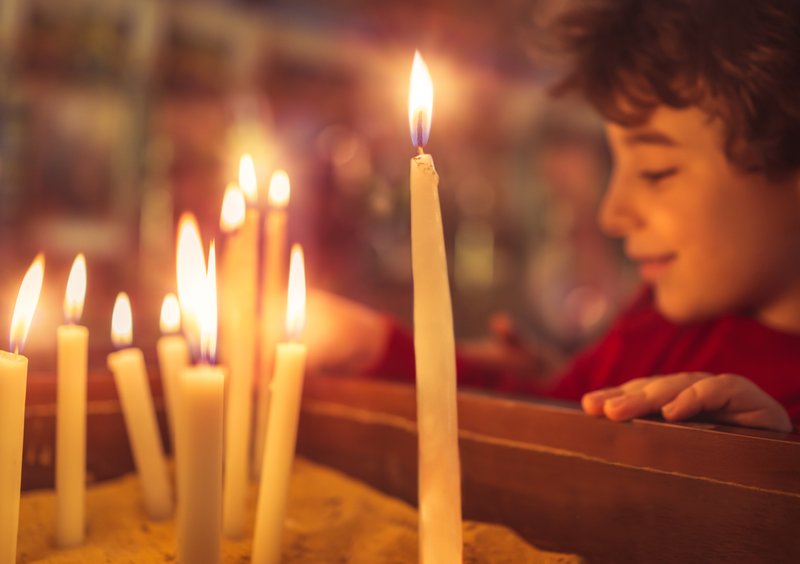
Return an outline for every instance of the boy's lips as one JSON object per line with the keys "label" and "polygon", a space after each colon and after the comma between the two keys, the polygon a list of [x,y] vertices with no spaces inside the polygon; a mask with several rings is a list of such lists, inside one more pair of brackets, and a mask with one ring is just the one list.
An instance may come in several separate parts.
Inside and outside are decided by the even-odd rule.
{"label": "boy's lips", "polygon": [[672,264],[677,256],[673,253],[656,255],[645,255],[631,256],[631,259],[638,264],[640,274],[643,279],[648,281],[653,282],[660,278]]}

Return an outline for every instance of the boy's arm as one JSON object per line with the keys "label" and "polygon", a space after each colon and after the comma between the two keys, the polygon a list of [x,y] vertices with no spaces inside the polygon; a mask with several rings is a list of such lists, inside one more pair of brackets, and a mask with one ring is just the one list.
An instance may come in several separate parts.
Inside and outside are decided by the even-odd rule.
{"label": "boy's arm", "polygon": [[603,415],[614,421],[622,421],[649,414],[660,412],[667,421],[685,420],[701,413],[708,419],[730,424],[788,432],[793,430],[792,422],[785,408],[749,379],[733,374],[714,375],[701,372],[688,372],[673,375],[634,379],[620,386],[602,389],[584,395],[581,404],[588,414]]}

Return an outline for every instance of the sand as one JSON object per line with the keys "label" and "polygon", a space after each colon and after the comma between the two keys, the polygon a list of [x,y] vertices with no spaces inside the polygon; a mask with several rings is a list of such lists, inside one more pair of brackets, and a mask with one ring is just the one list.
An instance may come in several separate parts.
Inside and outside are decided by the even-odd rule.
{"label": "sand", "polygon": [[[374,564],[412,563],[417,561],[417,516],[414,508],[331,469],[298,458],[295,464],[289,495],[289,503],[283,547],[283,563]],[[53,547],[54,507],[55,499],[52,491],[29,492],[23,495],[20,508],[19,563],[56,563],[63,564],[176,562],[176,530],[174,520],[158,523],[148,521],[141,506],[137,477],[131,474],[121,478],[92,486],[87,493],[87,534],[85,546],[73,549],[60,550]],[[485,563],[499,564],[556,563],[581,562],[576,556],[541,551],[528,544],[507,527],[466,521],[464,527],[464,564]],[[249,498],[249,529],[242,541],[223,539],[223,563],[230,564],[249,563],[256,496],[256,488],[252,486]]]}

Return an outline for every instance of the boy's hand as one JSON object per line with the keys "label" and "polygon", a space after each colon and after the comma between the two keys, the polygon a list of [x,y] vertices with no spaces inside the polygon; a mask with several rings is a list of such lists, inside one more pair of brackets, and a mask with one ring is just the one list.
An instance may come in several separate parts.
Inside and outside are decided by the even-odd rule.
{"label": "boy's hand", "polygon": [[634,379],[618,387],[601,389],[584,395],[581,402],[584,411],[593,415],[603,415],[614,421],[623,421],[659,411],[667,421],[677,421],[690,418],[702,412],[707,417],[715,421],[737,425],[789,432],[793,430],[791,421],[785,409],[773,398],[751,381],[741,376],[730,374],[715,375],[699,372],[690,372],[673,375]]}
{"label": "boy's hand", "polygon": [[360,304],[325,291],[309,289],[307,305],[307,322],[304,334],[304,340],[308,347],[307,367],[310,372],[329,372],[343,374],[354,374],[361,373],[376,362],[384,352],[389,338],[389,326],[383,315]]}
{"label": "boy's hand", "polygon": [[459,355],[473,366],[478,366],[488,371],[499,372],[512,375],[522,380],[535,380],[543,383],[557,372],[564,363],[560,355],[542,344],[534,345],[525,341],[518,331],[511,317],[504,313],[495,313],[489,320],[489,337],[475,340],[459,342]]}

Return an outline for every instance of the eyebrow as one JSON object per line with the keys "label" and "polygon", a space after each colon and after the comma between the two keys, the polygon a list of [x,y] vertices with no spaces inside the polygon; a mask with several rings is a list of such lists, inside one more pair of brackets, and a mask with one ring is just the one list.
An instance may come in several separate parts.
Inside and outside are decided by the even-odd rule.
{"label": "eyebrow", "polygon": [[628,145],[645,144],[650,144],[666,146],[677,146],[678,144],[674,139],[665,134],[655,130],[640,130],[625,136],[624,142]]}

